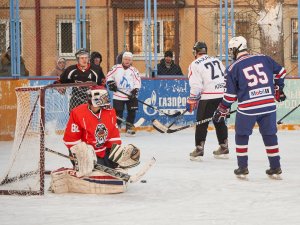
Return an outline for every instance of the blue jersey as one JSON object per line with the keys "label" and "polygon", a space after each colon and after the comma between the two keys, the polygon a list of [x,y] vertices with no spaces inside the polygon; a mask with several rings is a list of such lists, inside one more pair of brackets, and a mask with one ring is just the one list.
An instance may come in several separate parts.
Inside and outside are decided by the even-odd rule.
{"label": "blue jersey", "polygon": [[228,107],[230,107],[233,102],[238,101],[238,112],[247,115],[258,115],[276,111],[276,105],[274,97],[274,85],[284,88],[284,79],[286,72],[284,68],[278,64],[270,57],[263,55],[251,55],[247,54],[240,57],[232,64],[228,67],[225,74],[226,78],[226,90],[224,94],[222,104]]}

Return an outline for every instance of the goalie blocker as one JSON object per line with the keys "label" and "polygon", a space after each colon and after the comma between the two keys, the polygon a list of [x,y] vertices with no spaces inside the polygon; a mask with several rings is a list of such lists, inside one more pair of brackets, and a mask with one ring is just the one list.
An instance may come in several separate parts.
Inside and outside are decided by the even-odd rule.
{"label": "goalie blocker", "polygon": [[[74,169],[68,169],[62,168],[52,172],[51,175],[51,188],[52,192],[57,193],[73,192],[82,193],[120,193],[126,191],[126,182],[108,175],[104,172],[94,170],[97,160],[93,147],[83,142],[81,142],[70,149],[72,157],[71,157],[74,164]],[[132,144],[123,147],[119,145],[114,145],[109,156],[110,160],[119,165],[118,170],[124,173],[126,169],[136,166],[140,163],[140,150]],[[103,161],[98,161],[98,163]]]}

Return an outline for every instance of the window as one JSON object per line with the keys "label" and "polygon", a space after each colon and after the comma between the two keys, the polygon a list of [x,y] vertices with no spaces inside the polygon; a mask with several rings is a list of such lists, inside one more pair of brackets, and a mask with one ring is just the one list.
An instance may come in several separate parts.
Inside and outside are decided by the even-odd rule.
{"label": "window", "polygon": [[[0,55],[2,52],[6,52],[7,49],[10,45],[10,31],[9,20],[0,20]],[[20,51],[22,55],[22,32],[21,21],[20,23]]]}
{"label": "window", "polygon": [[294,58],[298,58],[298,19],[292,19],[291,22],[292,27],[291,28],[291,55],[292,53],[291,57]]}
{"label": "window", "polygon": [[[140,17],[141,18],[126,18],[124,24],[125,33],[124,42],[124,49],[131,52],[135,55],[144,57],[145,35],[146,35],[145,28],[145,23],[144,18]],[[168,50],[174,51],[175,41],[175,23],[173,18],[166,18],[162,19],[157,19],[157,52],[159,56],[163,56],[163,53]],[[154,55],[154,26],[152,20],[151,25],[151,46],[152,52]]]}
{"label": "window", "polygon": [[[251,37],[251,31],[250,20],[246,17],[241,18],[237,13],[235,16],[235,22],[234,26],[235,32],[235,36],[242,36],[246,38],[248,47],[249,49],[251,45],[250,39]],[[222,23],[222,54],[225,58],[225,18],[223,18]],[[220,31],[219,17],[218,16],[220,15],[216,15],[217,17],[217,30],[217,46],[216,48],[218,56],[220,53],[220,35],[219,31]],[[229,26],[228,33],[228,41],[232,38],[232,34],[231,25],[230,14],[228,17],[228,28]]]}
{"label": "window", "polygon": [[[57,41],[58,39],[58,44],[59,56],[71,58],[75,58],[76,46],[76,23],[75,19],[59,19],[58,22],[58,35]],[[89,51],[90,49],[90,25],[89,21],[86,21],[86,46]],[[81,25],[81,35],[83,35],[83,31],[82,26],[83,28],[82,22]],[[83,43],[83,36],[81,36],[81,46]]]}

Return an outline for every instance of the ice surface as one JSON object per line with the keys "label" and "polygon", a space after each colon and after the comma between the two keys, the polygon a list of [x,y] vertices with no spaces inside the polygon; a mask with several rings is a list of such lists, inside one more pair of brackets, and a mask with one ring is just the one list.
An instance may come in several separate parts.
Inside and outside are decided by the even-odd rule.
{"label": "ice surface", "polygon": [[[172,134],[161,134],[157,132],[138,132],[136,137],[122,137],[125,144],[132,143],[141,148],[141,157],[142,163],[155,155],[157,162],[145,176],[147,183],[138,183],[129,185],[127,192],[122,194],[108,195],[58,194],[47,193],[43,196],[22,197],[18,196],[0,196],[0,225],[25,225],[29,224],[48,225],[60,225],[65,224],[80,225],[84,224],[123,225],[166,225],[170,224],[187,225],[199,224],[208,225],[300,225],[300,177],[299,170],[300,150],[299,143],[300,131],[279,131],[278,136],[282,160],[283,180],[279,181],[268,179],[264,172],[268,167],[267,158],[262,140],[257,130],[250,138],[249,149],[249,181],[240,181],[234,176],[233,171],[237,166],[234,145],[234,131],[229,131],[230,160],[213,159],[212,151],[217,148],[217,141],[214,130],[208,133],[203,162],[191,162],[188,155],[194,148],[194,129],[189,129],[184,131]],[[0,142],[0,170],[2,171],[9,156],[9,149],[12,144],[11,142]],[[58,158],[56,162],[58,168],[63,164],[70,165],[65,159]],[[129,173],[134,173],[138,169],[132,169]]]}

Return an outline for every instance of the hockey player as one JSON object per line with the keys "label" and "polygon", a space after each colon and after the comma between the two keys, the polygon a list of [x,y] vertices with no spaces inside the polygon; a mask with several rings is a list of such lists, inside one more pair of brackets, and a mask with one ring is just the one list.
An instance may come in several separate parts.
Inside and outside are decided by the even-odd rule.
{"label": "hockey player", "polygon": [[[89,63],[90,57],[89,53],[86,49],[82,48],[77,51],[75,55],[77,60],[77,64],[67,67],[65,71],[61,75],[59,80],[54,83],[76,83],[91,82],[95,82],[99,85],[105,82],[105,78],[103,73],[100,68],[94,65]],[[87,99],[86,92],[87,88],[74,87],[72,90],[72,96],[70,100],[70,111],[77,106],[81,104],[86,103]]]}
{"label": "hockey player", "polygon": [[[110,90],[114,92],[113,95],[113,106],[115,109],[118,117],[123,118],[123,113],[125,105],[127,109],[127,115],[126,122],[133,124],[136,116],[136,111],[138,108],[138,103],[137,98],[139,90],[141,87],[141,79],[138,70],[132,66],[133,56],[131,52],[124,52],[122,56],[122,64],[118,64],[112,67],[112,68],[107,75],[107,84]],[[132,127],[127,125],[126,130],[127,136],[135,136],[135,131]],[[131,96],[129,97],[117,91],[119,90],[126,93]],[[121,121],[118,121],[118,126],[121,127]]]}
{"label": "hockey player", "polygon": [[[109,96],[107,90],[102,86],[92,86],[88,92],[88,103],[80,105],[72,110],[68,121],[63,140],[70,152],[74,169],[60,169],[52,173],[52,182],[51,186],[53,191],[57,193],[68,192],[97,193],[115,193],[124,191],[124,182],[116,181],[116,179],[102,172],[99,175],[99,171],[93,171],[95,163],[103,165],[112,168],[120,168],[124,169],[136,166],[139,162],[140,152],[138,148],[131,144],[121,148],[121,141],[118,128],[115,110],[110,105]],[[81,184],[82,188],[75,187]],[[114,189],[106,190],[110,187]]]}
{"label": "hockey player", "polygon": [[[225,83],[224,80],[224,71],[225,69],[221,61],[214,57],[207,55],[207,45],[203,42],[196,42],[193,48],[193,52],[195,59],[190,65],[188,74],[190,89],[190,95],[187,100],[187,109],[191,112],[197,108],[197,115],[196,117],[197,121],[212,117],[214,112],[217,108],[223,97]],[[219,148],[215,151],[213,153],[216,158],[227,158],[229,153],[228,146],[228,130],[224,120],[220,123],[214,122],[219,145]],[[206,139],[208,126],[207,122],[196,127],[195,136],[195,145],[196,147],[194,151],[190,153],[190,159],[193,161],[200,161],[204,153],[204,146]]]}
{"label": "hockey player", "polygon": [[218,122],[223,122],[230,109],[231,104],[238,100],[238,106],[235,125],[236,135],[235,135],[238,166],[234,171],[235,175],[245,177],[248,173],[248,141],[256,121],[264,142],[270,165],[270,169],[266,170],[267,175],[278,175],[282,173],[280,163],[279,148],[278,148],[276,120],[276,105],[275,100],[279,101],[284,101],[286,97],[283,91],[284,85],[284,78],[286,74],[285,69],[268,56],[262,55],[250,55],[247,51],[247,41],[243,36],[233,37],[229,42],[229,46],[233,59],[237,60],[226,69],[226,90],[223,99],[214,114],[214,120]]}

